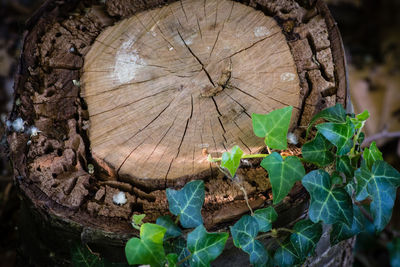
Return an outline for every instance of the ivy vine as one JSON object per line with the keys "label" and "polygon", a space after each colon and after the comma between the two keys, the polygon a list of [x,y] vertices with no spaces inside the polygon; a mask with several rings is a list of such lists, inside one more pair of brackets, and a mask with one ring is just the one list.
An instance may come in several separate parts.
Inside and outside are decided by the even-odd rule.
{"label": "ivy vine", "polygon": [[[368,110],[358,115],[347,114],[341,104],[322,111],[313,118],[307,130],[306,141],[302,148],[302,157],[290,156],[283,156],[278,152],[287,149],[287,137],[293,107],[287,107],[275,110],[267,114],[252,114],[253,129],[256,136],[264,139],[268,154],[245,155],[238,145],[223,154],[221,158],[213,158],[209,155],[208,160],[216,164],[243,191],[247,202],[247,194],[243,187],[235,176],[242,159],[251,158],[263,158],[261,165],[268,173],[272,188],[273,204],[278,204],[287,196],[296,181],[300,181],[310,196],[308,219],[298,221],[292,229],[280,228],[274,229],[271,224],[277,219],[278,215],[272,206],[252,212],[248,203],[250,213],[242,217],[229,229],[234,245],[248,254],[250,263],[256,266],[299,266],[313,253],[322,233],[322,224],[331,225],[330,240],[333,245],[362,232],[368,219],[372,221],[376,231],[382,231],[390,220],[396,195],[396,190],[400,185],[400,173],[382,159],[382,154],[374,143],[364,149],[361,147],[364,137],[362,130],[369,115]],[[222,253],[229,234],[224,232],[210,233],[206,231],[201,214],[205,194],[204,181],[196,180],[188,183],[180,190],[167,189],[166,193],[170,212],[176,217],[163,216],[158,218],[155,224],[142,222],[144,215],[134,215],[132,222],[133,227],[140,229],[140,238],[133,238],[128,241],[125,248],[126,257],[129,264],[149,264],[153,267],[162,266],[186,266],[199,267],[207,266]],[[266,247],[257,239],[268,236],[273,237],[277,245]],[[310,141],[309,135],[314,125],[317,130]],[[180,228],[194,229],[186,235]],[[310,171],[306,174],[304,163]],[[316,125],[321,120],[326,121]]]}

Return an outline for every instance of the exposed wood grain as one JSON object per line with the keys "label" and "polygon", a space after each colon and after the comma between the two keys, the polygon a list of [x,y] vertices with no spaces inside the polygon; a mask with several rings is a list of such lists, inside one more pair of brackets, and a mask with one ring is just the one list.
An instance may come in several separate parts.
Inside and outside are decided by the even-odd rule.
{"label": "exposed wood grain", "polygon": [[90,140],[93,154],[113,167],[122,179],[133,183],[173,185],[176,178],[194,178],[199,174],[209,171],[209,164],[201,149],[206,148],[211,155],[217,157],[235,145],[239,145],[249,153],[255,153],[263,147],[263,140],[252,134],[251,114],[268,112],[289,105],[295,106],[293,123],[297,121],[301,103],[299,82],[296,66],[282,30],[274,19],[246,5],[231,1],[205,1],[184,0],[160,8],[142,12],[107,29],[98,37],[85,59],[82,81],[83,85],[82,96],[88,105],[90,120]]}

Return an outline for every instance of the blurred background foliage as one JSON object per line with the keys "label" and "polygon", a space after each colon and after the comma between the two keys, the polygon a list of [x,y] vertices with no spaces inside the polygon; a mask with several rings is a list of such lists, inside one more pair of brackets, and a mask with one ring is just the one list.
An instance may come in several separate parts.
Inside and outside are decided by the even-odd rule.
{"label": "blurred background foliage", "polygon": [[[347,56],[351,94],[354,111],[359,113],[366,109],[370,110],[371,116],[365,128],[366,134],[366,142],[376,141],[386,160],[400,171],[400,0],[325,0],[329,5],[341,31]],[[0,238],[0,267],[27,266],[22,255],[18,255],[18,232],[17,225],[19,201],[12,181],[11,172],[7,158],[7,151],[3,134],[7,113],[12,109],[13,87],[13,78],[17,68],[17,63],[22,45],[21,40],[26,19],[39,7],[43,0],[0,0]],[[355,266],[371,267],[376,266],[400,266],[400,191],[399,191],[391,222],[382,234],[376,235],[371,229],[358,237],[355,252]]]}

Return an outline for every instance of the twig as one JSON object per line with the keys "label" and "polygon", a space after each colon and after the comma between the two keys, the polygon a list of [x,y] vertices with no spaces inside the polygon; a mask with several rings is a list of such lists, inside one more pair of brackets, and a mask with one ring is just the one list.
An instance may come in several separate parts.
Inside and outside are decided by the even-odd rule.
{"label": "twig", "polygon": [[365,139],[362,146],[365,147],[369,145],[373,141],[385,138],[400,138],[400,131],[396,132],[388,132],[387,130],[383,130],[382,132],[376,134],[369,137]]}
{"label": "twig", "polygon": [[370,214],[365,209],[361,204],[356,202],[355,204],[359,207],[360,210],[363,214],[370,222],[374,222],[374,220]]}
{"label": "twig", "polygon": [[191,255],[193,254],[190,254],[181,260],[176,264],[177,266],[180,265],[186,261],[193,256]]}

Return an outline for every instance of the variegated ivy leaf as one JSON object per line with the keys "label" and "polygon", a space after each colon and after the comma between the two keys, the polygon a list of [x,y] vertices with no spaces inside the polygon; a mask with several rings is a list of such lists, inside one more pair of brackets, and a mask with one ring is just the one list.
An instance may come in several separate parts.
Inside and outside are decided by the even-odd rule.
{"label": "variegated ivy leaf", "polygon": [[243,154],[243,152],[240,148],[239,146],[234,146],[231,151],[232,152],[224,152],[222,155],[221,167],[226,168],[229,172],[232,178],[233,178],[240,164],[240,161]]}
{"label": "variegated ivy leaf", "polygon": [[365,220],[366,220],[365,216],[361,213],[360,209],[357,205],[353,205],[353,212],[354,218],[351,227],[345,224],[341,223],[337,223],[333,224],[332,229],[330,235],[330,241],[332,246],[342,241],[352,237],[358,234],[362,231],[364,230]]}
{"label": "variegated ivy leaf", "polygon": [[235,246],[241,249],[250,255],[250,263],[257,266],[265,266],[269,260],[269,256],[267,252],[261,242],[255,239],[259,231],[259,225],[256,219],[251,216],[245,215],[230,228],[233,240]]}
{"label": "variegated ivy leaf", "polygon": [[140,239],[136,238],[131,238],[127,243],[125,247],[125,252],[127,260],[130,265],[139,264],[149,264],[153,267],[160,267],[164,266],[166,256],[164,251],[163,244],[163,240],[166,230],[164,227],[154,224],[146,223],[141,225],[140,232]]}
{"label": "variegated ivy leaf", "polygon": [[321,134],[333,144],[337,147],[337,155],[344,155],[348,153],[351,149],[353,145],[353,136],[355,133],[355,129],[353,124],[348,117],[346,123],[323,123],[316,126],[316,127]]}
{"label": "variegated ivy leaf", "polygon": [[331,107],[323,110],[314,116],[311,121],[307,129],[307,131],[306,135],[308,136],[309,131],[315,122],[319,119],[324,119],[330,122],[338,123],[342,123],[346,122],[346,112],[341,104],[337,104],[333,107]]}
{"label": "variegated ivy leaf", "polygon": [[287,135],[290,123],[293,106],[289,106],[284,108],[275,110],[267,114],[252,114],[253,130],[256,136],[263,138],[265,138],[266,145],[272,149],[276,149],[283,150],[287,148]]}
{"label": "variegated ivy leaf", "polygon": [[368,197],[371,197],[372,201],[370,205],[371,214],[374,219],[374,225],[377,231],[382,231],[391,218],[392,210],[396,196],[396,190],[399,185],[400,187],[400,173],[395,169],[384,161],[378,160],[373,163],[371,172],[366,166],[364,166],[358,169],[355,173],[357,183],[356,200],[361,201]]}
{"label": "variegated ivy leaf", "polygon": [[366,166],[367,164],[368,169],[371,169],[374,162],[379,160],[383,160],[382,154],[379,150],[376,145],[376,142],[372,142],[369,148],[365,148],[363,152],[363,158],[365,161]]}
{"label": "variegated ivy leaf", "polygon": [[316,137],[311,141],[304,144],[302,148],[302,152],[303,158],[307,161],[315,164],[322,167],[327,165],[333,162],[336,157],[332,151],[333,146],[324,136],[319,133],[317,133]]}
{"label": "variegated ivy leaf", "polygon": [[169,209],[172,214],[179,216],[182,227],[187,228],[193,228],[204,223],[201,214],[201,209],[204,202],[205,193],[204,184],[203,180],[196,180],[188,183],[180,190],[174,190],[167,187],[166,193],[169,204]]}
{"label": "variegated ivy leaf", "polygon": [[317,222],[322,221],[327,224],[331,224],[341,222],[351,226],[353,219],[353,211],[351,198],[343,188],[333,188],[330,175],[326,172],[322,170],[314,170],[307,174],[302,180],[303,185],[309,193],[311,198],[309,209],[309,216],[312,221],[316,223]]}
{"label": "variegated ivy leaf", "polygon": [[273,200],[274,204],[276,204],[283,200],[284,197],[289,193],[295,182],[301,180],[305,174],[305,170],[299,158],[293,156],[289,156],[284,161],[282,157],[278,152],[274,152],[261,161],[261,166],[267,170],[271,184],[272,188]]}
{"label": "variegated ivy leaf", "polygon": [[210,266],[210,262],[216,259],[222,252],[224,248],[229,235],[228,233],[208,233],[203,225],[199,225],[195,230],[188,234],[187,243],[187,247],[191,254],[191,258],[189,260],[191,267],[205,267]]}
{"label": "variegated ivy leaf", "polygon": [[277,219],[278,215],[275,210],[272,206],[263,209],[259,209],[255,211],[253,216],[256,220],[258,223],[260,232],[267,232],[271,230],[272,228],[272,222],[273,222]]}

